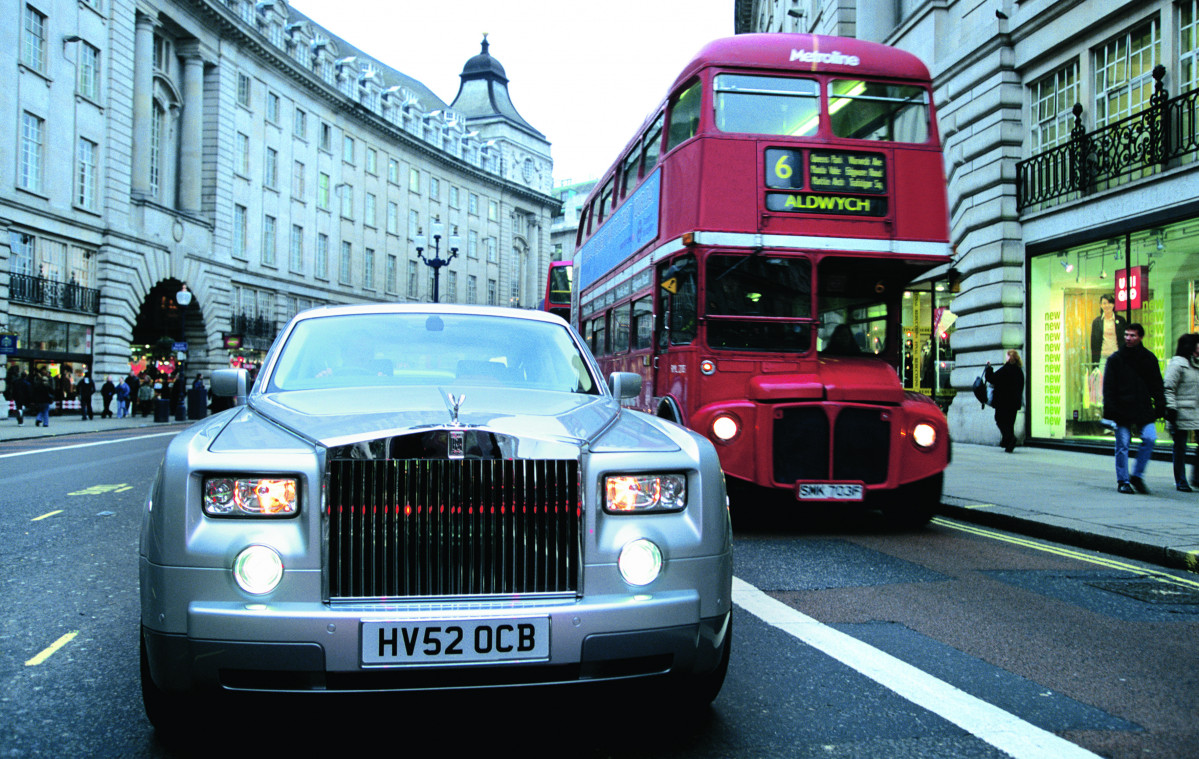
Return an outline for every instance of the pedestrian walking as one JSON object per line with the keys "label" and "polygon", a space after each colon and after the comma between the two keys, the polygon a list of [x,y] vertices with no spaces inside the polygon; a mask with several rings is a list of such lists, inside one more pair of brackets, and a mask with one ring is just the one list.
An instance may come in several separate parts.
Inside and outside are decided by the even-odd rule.
{"label": "pedestrian walking", "polygon": [[1017,443],[1014,427],[1017,414],[1022,405],[1025,380],[1021,359],[1018,351],[1009,349],[1004,365],[997,371],[993,371],[990,361],[985,367],[984,378],[993,385],[992,404],[995,410],[995,422],[1001,433],[1001,445],[1007,453],[1012,453]]}
{"label": "pedestrian walking", "polygon": [[96,388],[89,371],[85,371],[83,376],[77,384],[76,388],[81,408],[81,417],[83,421],[94,420],[94,413],[92,403],[92,398]]}
{"label": "pedestrian walking", "polygon": [[143,378],[140,383],[138,390],[136,412],[147,417],[151,416],[153,411],[154,388],[147,378]]}
{"label": "pedestrian walking", "polygon": [[127,379],[125,379],[116,387],[117,405],[117,419],[125,418],[128,413],[131,394]]}
{"label": "pedestrian walking", "polygon": [[[1168,363],[1164,380],[1167,429],[1173,438],[1173,471],[1177,490],[1190,493],[1193,489],[1187,481],[1185,469],[1185,457],[1188,440],[1193,430],[1199,429],[1199,334],[1189,333],[1181,336],[1178,340],[1175,354]],[[1192,483],[1199,488],[1199,473],[1192,467]]]}
{"label": "pedestrian walking", "polygon": [[[1124,334],[1125,345],[1109,356],[1105,365],[1103,384],[1103,400],[1104,418],[1116,423],[1115,464],[1118,492],[1148,494],[1143,478],[1156,441],[1156,420],[1164,416],[1166,405],[1163,382],[1157,357],[1143,345],[1144,327],[1136,322],[1127,324]],[[1131,438],[1135,434],[1140,441],[1131,477],[1128,468],[1128,457]]]}
{"label": "pedestrian walking", "polygon": [[188,392],[187,399],[187,405],[188,419],[194,420],[206,418],[207,410],[207,390],[201,375],[197,374],[192,386]]}
{"label": "pedestrian walking", "polygon": [[54,390],[48,379],[40,373],[35,373],[31,391],[32,406],[36,407],[35,418],[35,426],[49,427],[49,421],[50,409],[54,401]]}
{"label": "pedestrian walking", "polygon": [[102,418],[108,418],[112,417],[111,404],[112,400],[116,393],[116,387],[113,382],[111,376],[107,376],[104,384],[101,386],[100,391],[102,398]]}
{"label": "pedestrian walking", "polygon": [[16,377],[12,384],[12,399],[15,406],[17,421],[18,425],[23,425],[24,415],[25,409],[30,405],[32,388],[30,382],[26,373],[20,372]]}

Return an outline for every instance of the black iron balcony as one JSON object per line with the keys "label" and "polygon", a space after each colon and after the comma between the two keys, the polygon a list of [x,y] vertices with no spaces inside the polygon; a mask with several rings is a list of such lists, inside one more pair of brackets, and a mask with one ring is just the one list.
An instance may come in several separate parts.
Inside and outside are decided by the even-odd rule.
{"label": "black iron balcony", "polygon": [[99,290],[79,285],[73,281],[65,283],[50,279],[24,274],[10,273],[9,297],[11,301],[94,315],[99,313]]}
{"label": "black iron balcony", "polygon": [[1049,204],[1053,201],[1071,200],[1130,181],[1145,177],[1199,157],[1199,90],[1193,90],[1174,98],[1168,98],[1162,80],[1167,70],[1159,64],[1154,70],[1155,90],[1147,109],[1089,133],[1085,132],[1082,122],[1082,105],[1075,104],[1073,111],[1075,121],[1069,141],[1017,163],[1017,207],[1022,211],[1031,206]]}
{"label": "black iron balcony", "polygon": [[250,337],[264,338],[272,341],[276,335],[276,323],[261,316],[253,316],[243,313],[233,315],[231,321],[232,333]]}

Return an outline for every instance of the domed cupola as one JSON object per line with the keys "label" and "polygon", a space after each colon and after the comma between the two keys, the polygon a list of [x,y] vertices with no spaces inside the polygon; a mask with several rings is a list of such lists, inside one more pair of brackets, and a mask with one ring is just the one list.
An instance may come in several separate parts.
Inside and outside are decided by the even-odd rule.
{"label": "domed cupola", "polygon": [[481,44],[481,52],[467,61],[460,75],[460,88],[450,108],[466,117],[468,121],[503,119],[539,138],[545,137],[525,121],[512,104],[508,90],[508,80],[504,68],[489,52],[489,43],[485,34]]}

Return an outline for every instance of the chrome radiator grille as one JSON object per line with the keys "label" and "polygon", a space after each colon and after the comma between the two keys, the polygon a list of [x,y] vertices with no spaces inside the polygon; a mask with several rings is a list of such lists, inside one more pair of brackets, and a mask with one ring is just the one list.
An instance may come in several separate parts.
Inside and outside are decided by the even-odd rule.
{"label": "chrome radiator grille", "polygon": [[581,510],[578,489],[578,463],[573,460],[420,459],[336,460],[330,462],[327,498],[329,596],[334,599],[467,596],[575,592],[578,587]]}

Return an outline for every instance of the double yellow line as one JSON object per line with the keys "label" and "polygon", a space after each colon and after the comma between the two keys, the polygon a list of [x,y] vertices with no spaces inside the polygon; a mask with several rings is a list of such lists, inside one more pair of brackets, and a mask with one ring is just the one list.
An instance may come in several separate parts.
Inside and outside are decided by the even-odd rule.
{"label": "double yellow line", "polygon": [[1181,577],[1166,571],[1109,558],[1090,554],[1061,546],[1003,533],[935,516],[932,522],[940,526],[995,540],[1122,571],[1149,576],[1166,583],[1186,588],[1199,589],[1199,580]]}

